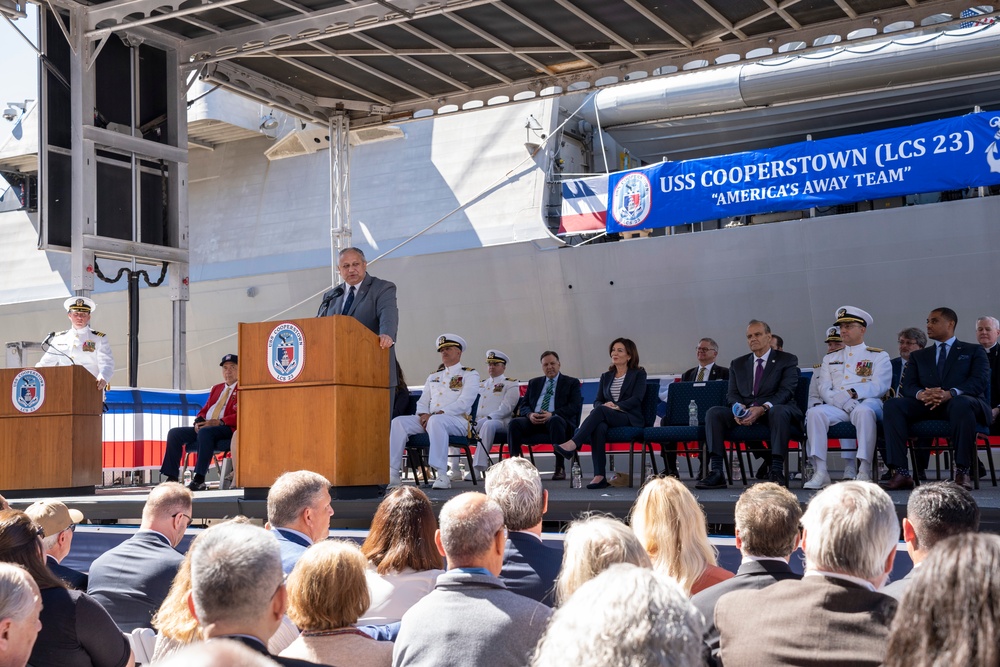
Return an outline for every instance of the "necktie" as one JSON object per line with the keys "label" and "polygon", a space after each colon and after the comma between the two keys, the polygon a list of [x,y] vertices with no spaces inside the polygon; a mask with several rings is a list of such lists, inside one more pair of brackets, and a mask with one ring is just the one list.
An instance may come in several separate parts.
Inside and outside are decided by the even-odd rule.
{"label": "necktie", "polygon": [[348,296],[344,303],[344,306],[341,313],[346,315],[349,311],[352,305],[355,298],[355,287],[351,286]]}
{"label": "necktie", "polygon": [[698,382],[702,382],[704,379],[705,372],[705,368],[704,367],[700,367],[696,380]]}
{"label": "necktie", "polygon": [[548,379],[546,385],[545,393],[544,393],[541,405],[541,411],[545,412],[549,411],[554,389],[552,379]]}
{"label": "necktie", "polygon": [[228,400],[230,392],[230,387],[227,386],[224,390],[219,400],[213,409],[210,418],[212,420],[217,420],[222,412]]}
{"label": "necktie", "polygon": [[943,378],[945,362],[947,357],[947,343],[939,343],[938,350],[937,368],[939,375],[939,380]]}
{"label": "necktie", "polygon": [[759,390],[762,377],[763,373],[763,359],[759,358],[756,361],[757,366],[756,367],[754,376],[753,391],[754,396],[756,396]]}

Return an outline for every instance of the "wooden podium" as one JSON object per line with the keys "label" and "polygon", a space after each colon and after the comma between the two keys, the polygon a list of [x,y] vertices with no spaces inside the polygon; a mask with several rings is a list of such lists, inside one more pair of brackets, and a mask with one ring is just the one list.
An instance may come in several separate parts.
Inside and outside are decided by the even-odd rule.
{"label": "wooden podium", "polygon": [[[96,485],[102,484],[102,425],[103,393],[97,389],[95,377],[82,366],[64,366],[33,369],[0,369],[0,462],[0,493],[6,496],[92,494]],[[22,383],[20,392],[16,392],[15,379],[24,371],[35,370],[44,379],[44,390],[40,391],[35,382]],[[22,408],[36,408],[31,412],[23,412],[15,406],[20,394]],[[33,407],[31,399],[40,396],[41,404]]]}
{"label": "wooden podium", "polygon": [[[388,440],[390,416],[389,352],[380,348],[378,337],[352,317],[334,316],[273,322],[239,323],[239,382],[237,474],[248,498],[262,498],[280,473],[304,469],[319,473],[330,479],[334,498],[375,497],[388,482]],[[285,353],[275,350],[283,336],[290,341]],[[296,375],[284,374],[284,364],[295,363]]]}

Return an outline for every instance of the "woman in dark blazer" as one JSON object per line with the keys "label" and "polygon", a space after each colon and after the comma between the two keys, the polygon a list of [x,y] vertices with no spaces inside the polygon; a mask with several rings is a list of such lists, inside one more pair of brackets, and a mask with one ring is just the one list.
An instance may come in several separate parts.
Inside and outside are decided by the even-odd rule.
{"label": "woman in dark blazer", "polygon": [[608,372],[602,374],[594,408],[571,439],[553,449],[557,454],[567,459],[572,459],[576,450],[587,441],[591,444],[594,470],[594,477],[587,489],[602,489],[609,486],[606,476],[606,436],[609,428],[629,426],[642,427],[644,423],[642,411],[642,403],[646,387],[646,371],[639,366],[639,355],[635,344],[631,339],[617,338],[608,346],[612,362]]}

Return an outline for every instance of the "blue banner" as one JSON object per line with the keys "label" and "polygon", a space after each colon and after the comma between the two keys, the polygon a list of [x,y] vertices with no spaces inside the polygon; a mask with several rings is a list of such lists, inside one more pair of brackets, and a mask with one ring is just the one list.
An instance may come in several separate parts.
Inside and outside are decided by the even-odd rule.
{"label": "blue banner", "polygon": [[677,225],[736,216],[803,209],[888,197],[1000,184],[1000,113],[988,112],[889,130],[786,145],[772,149],[701,159],[664,163],[609,175],[607,232],[617,232]]}

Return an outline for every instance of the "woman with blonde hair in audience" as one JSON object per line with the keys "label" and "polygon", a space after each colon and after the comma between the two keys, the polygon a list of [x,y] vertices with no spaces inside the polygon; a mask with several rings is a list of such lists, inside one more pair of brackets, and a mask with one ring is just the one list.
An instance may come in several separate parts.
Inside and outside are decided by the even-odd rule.
{"label": "woman with blonde hair in audience", "polygon": [[354,543],[340,540],[327,540],[310,546],[299,560],[287,580],[289,618],[301,629],[301,635],[279,656],[301,659],[335,667],[390,667],[392,659],[393,642],[375,640],[355,627],[361,613],[369,607],[370,599],[365,573],[367,563],[363,554]]}
{"label": "woman with blonde hair in audience", "polygon": [[991,534],[963,533],[936,543],[916,570],[902,598],[892,622],[884,667],[930,667],[958,665],[965,667],[997,667],[1000,663],[1000,536]]}
{"label": "woman with blonde hair in audience", "polygon": [[653,478],[645,484],[632,509],[630,521],[632,528],[652,560],[653,567],[668,574],[677,580],[686,594],[692,595],[735,575],[717,565],[717,552],[708,539],[705,515],[692,493],[676,478]]}
{"label": "woman with blonde hair in audience", "polygon": [[42,544],[43,530],[24,513],[14,510],[0,511],[0,561],[21,565],[34,580],[41,593],[42,609],[39,619],[42,624],[28,662],[33,667],[132,667],[134,659],[129,642],[109,615],[98,602],[84,592],[68,588],[63,581],[50,572],[45,562]]}
{"label": "woman with blonde hair in audience", "polygon": [[565,535],[562,568],[555,584],[557,605],[563,603],[582,585],[616,563],[628,563],[636,566],[648,568],[652,566],[649,558],[633,531],[621,521],[607,516],[591,515],[572,522]]}
{"label": "woman with blonde hair in audience", "polygon": [[443,561],[435,543],[435,533],[438,526],[432,506],[426,494],[416,487],[402,486],[390,492],[380,504],[372,521],[369,533],[360,549],[368,561],[367,579],[371,600],[370,607],[362,614],[361,623],[378,625],[398,622],[409,608],[434,588],[437,578],[442,572]]}

